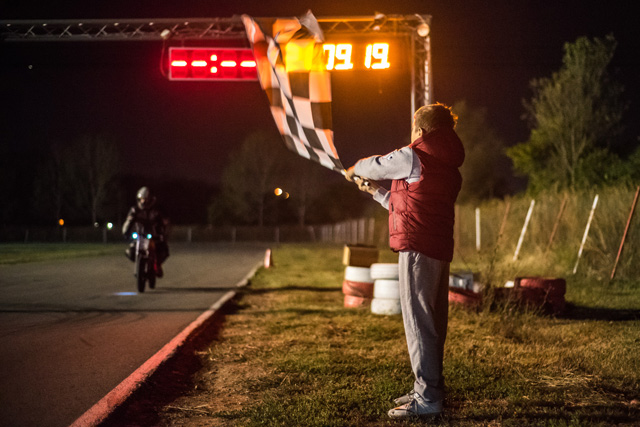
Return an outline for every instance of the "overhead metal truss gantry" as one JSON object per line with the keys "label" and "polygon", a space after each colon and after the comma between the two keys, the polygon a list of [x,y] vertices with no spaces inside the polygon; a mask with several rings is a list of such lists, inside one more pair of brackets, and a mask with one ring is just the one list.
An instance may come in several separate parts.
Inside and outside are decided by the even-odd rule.
{"label": "overhead metal truss gantry", "polygon": [[[191,18],[171,19],[53,20],[28,21],[24,20],[0,21],[0,42],[19,42],[34,41],[51,42],[74,41],[160,41],[215,40],[247,40],[246,33],[239,15],[228,18]],[[432,103],[432,80],[430,46],[430,35],[431,15],[391,15],[377,14],[373,16],[329,17],[317,17],[318,21],[325,35],[363,35],[372,34],[384,36],[404,37],[408,42],[411,77],[411,114],[418,106]]]}

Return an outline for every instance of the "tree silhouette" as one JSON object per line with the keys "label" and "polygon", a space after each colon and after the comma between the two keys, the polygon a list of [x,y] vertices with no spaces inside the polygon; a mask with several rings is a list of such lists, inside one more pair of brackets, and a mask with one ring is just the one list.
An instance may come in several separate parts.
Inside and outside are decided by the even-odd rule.
{"label": "tree silhouette", "polygon": [[607,177],[613,163],[616,169],[620,162],[608,149],[611,142],[622,133],[621,120],[626,107],[621,98],[623,87],[611,77],[608,68],[614,54],[616,42],[612,35],[601,39],[579,38],[576,42],[565,44],[562,68],[550,77],[533,80],[531,84],[534,95],[530,102],[525,103],[528,118],[533,128],[528,141],[515,146],[506,151],[518,171],[528,176],[530,190],[537,191],[553,185],[571,189],[596,184]]}

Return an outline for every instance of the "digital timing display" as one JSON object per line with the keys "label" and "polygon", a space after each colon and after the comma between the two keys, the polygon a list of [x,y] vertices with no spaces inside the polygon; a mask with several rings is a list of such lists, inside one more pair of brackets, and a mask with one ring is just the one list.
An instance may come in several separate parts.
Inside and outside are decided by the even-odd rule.
{"label": "digital timing display", "polygon": [[[239,80],[257,80],[257,67],[251,49],[245,48],[170,47],[169,52],[169,71],[168,76],[170,80],[224,80],[228,81]],[[396,56],[396,45],[385,41],[367,42],[345,42],[337,41],[323,44],[323,58],[326,69],[330,71],[341,72],[352,70],[374,70],[380,72],[398,67]],[[290,56],[290,63],[303,68],[311,57],[306,54],[304,49],[298,49],[293,46],[285,46],[285,50]]]}
{"label": "digital timing display", "polygon": [[390,68],[391,66],[389,59],[390,49],[389,43],[354,44],[350,43],[339,43],[333,44],[325,43],[323,46],[326,68],[327,70],[336,71],[344,70],[361,69],[381,70]]}

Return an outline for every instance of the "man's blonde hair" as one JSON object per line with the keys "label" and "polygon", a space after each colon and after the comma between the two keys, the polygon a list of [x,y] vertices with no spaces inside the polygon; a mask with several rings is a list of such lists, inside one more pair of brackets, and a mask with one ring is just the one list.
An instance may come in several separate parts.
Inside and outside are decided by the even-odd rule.
{"label": "man's blonde hair", "polygon": [[414,114],[414,126],[417,128],[421,128],[427,133],[439,128],[447,128],[454,129],[456,125],[458,118],[451,110],[451,108],[441,103],[437,103],[424,106],[418,109]]}

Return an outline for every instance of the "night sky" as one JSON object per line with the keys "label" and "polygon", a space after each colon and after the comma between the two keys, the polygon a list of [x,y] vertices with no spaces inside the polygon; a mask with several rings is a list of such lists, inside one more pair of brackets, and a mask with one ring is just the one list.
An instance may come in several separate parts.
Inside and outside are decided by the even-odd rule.
{"label": "night sky", "polygon": [[[42,43],[0,43],[1,144],[7,144],[11,151],[36,156],[52,141],[73,140],[84,134],[105,134],[113,138],[125,154],[127,171],[143,175],[186,178],[216,183],[232,147],[241,142],[248,133],[265,128],[277,135],[264,95],[256,82],[205,83],[193,82],[169,82],[160,72],[161,43],[151,42],[85,42]],[[618,68],[631,108],[628,117],[638,117],[640,100],[639,70],[640,38],[634,34],[636,26],[632,6],[616,6],[623,2],[533,1],[348,1],[278,2],[234,1],[82,1],[32,2],[21,0],[3,0],[0,12],[1,20],[83,19],[225,17],[245,13],[258,17],[302,15],[309,8],[317,17],[371,15],[376,11],[391,14],[432,14],[431,40],[435,100],[449,104],[465,99],[471,107],[487,107],[490,123],[508,146],[527,139],[529,130],[522,118],[522,98],[530,98],[529,81],[534,78],[549,76],[561,66],[562,45],[581,36],[600,37],[612,33],[620,43],[613,64]],[[407,71],[397,73],[333,75],[335,143],[346,167],[362,156],[387,152],[408,142],[411,114],[409,100],[409,75]],[[638,125],[627,133],[630,141],[637,141]]]}

